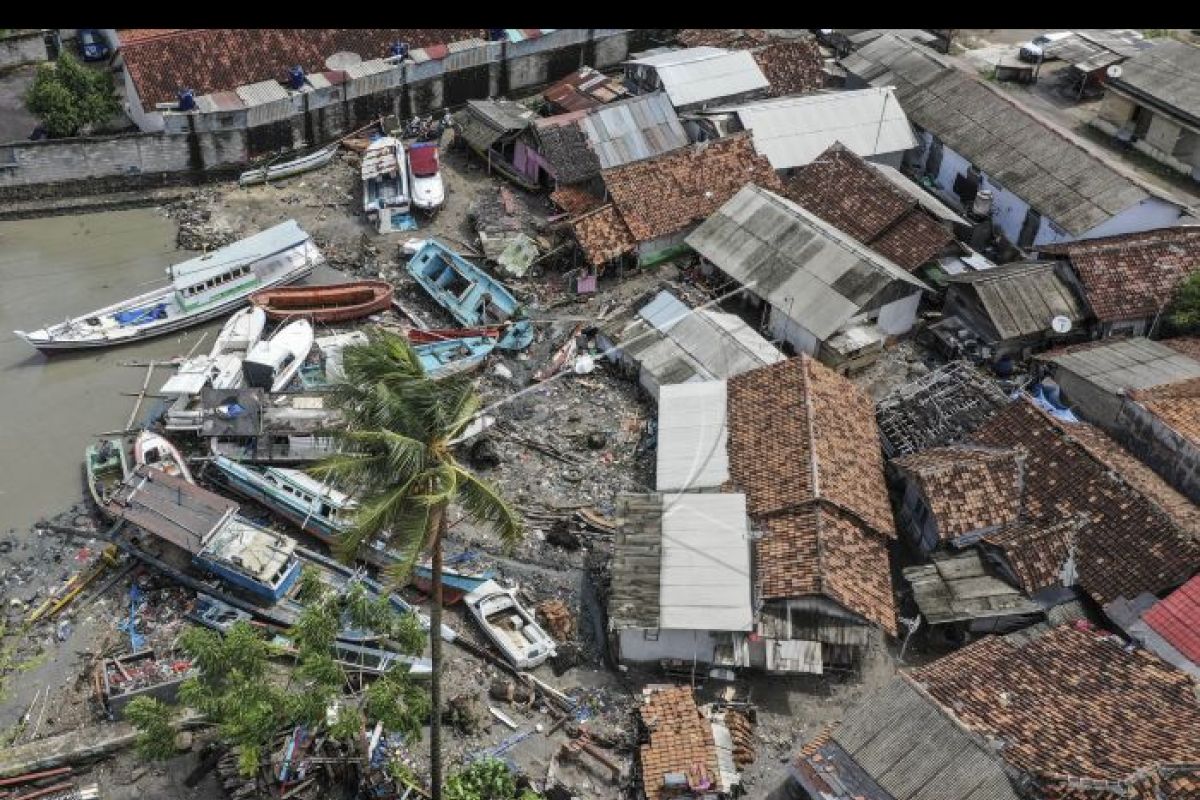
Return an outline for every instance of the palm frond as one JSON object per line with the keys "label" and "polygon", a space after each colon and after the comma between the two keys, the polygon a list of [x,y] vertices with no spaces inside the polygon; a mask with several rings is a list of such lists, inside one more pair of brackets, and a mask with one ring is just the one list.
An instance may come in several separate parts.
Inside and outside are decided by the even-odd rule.
{"label": "palm frond", "polygon": [[505,548],[511,549],[524,538],[524,529],[521,519],[494,487],[458,465],[453,465],[456,476],[456,499],[470,519],[479,524],[486,526],[497,534]]}

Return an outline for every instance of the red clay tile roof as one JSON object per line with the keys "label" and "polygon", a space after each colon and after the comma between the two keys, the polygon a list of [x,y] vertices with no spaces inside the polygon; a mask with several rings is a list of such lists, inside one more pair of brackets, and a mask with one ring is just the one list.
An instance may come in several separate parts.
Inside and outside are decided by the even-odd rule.
{"label": "red clay tile roof", "polygon": [[847,609],[880,626],[893,636],[897,635],[897,614],[885,540],[836,508],[811,503],[806,507],[765,516],[757,520],[764,536],[754,543],[761,596],[767,600],[821,594],[833,599]]}
{"label": "red clay tile roof", "polygon": [[1143,592],[1157,593],[1183,584],[1200,566],[1200,545],[1159,507],[1128,481],[1120,479],[1114,469],[1133,469],[1107,449],[1098,432],[1083,423],[1067,425],[1057,422],[1025,399],[1011,403],[975,432],[973,442],[996,447],[1022,447],[1026,451],[1025,512],[1029,519],[1059,519],[1084,513],[1090,519],[1078,538],[1077,562],[1080,586],[1102,605],[1122,596],[1130,600]]}
{"label": "red clay tile roof", "polygon": [[892,461],[896,466],[911,475],[920,488],[935,519],[941,541],[948,541],[970,533],[1015,523],[1020,515],[1023,484],[1024,454],[1018,450],[981,448],[961,445],[927,450]]}
{"label": "red clay tile roof", "polygon": [[355,52],[365,60],[389,56],[391,43],[402,41],[414,48],[484,37],[484,29],[187,29],[122,42],[121,51],[128,71],[145,110],[152,111],[156,103],[175,102],[179,89],[190,88],[198,95],[234,89],[239,86],[272,79],[284,80],[290,67],[299,65],[308,73],[326,71],[326,59],[337,52]]}
{"label": "red clay tile roof", "polygon": [[647,800],[659,800],[663,795],[663,778],[667,773],[680,772],[699,778],[697,766],[707,770],[707,778],[714,783],[719,783],[717,755],[711,724],[700,712],[695,702],[692,689],[687,686],[670,686],[653,691],[639,709],[641,720],[649,731],[650,742],[640,747],[643,783]]}
{"label": "red clay tile roof", "polygon": [[911,272],[939,254],[954,238],[949,229],[929,215],[917,201],[900,190],[862,159],[839,143],[834,143],[812,163],[802,168],[785,185],[785,196]]}
{"label": "red clay tile roof", "polygon": [[[1190,442],[1193,446],[1200,447],[1200,377],[1131,392],[1131,396],[1169,427]],[[1197,517],[1200,521],[1200,510]],[[1200,530],[1199,522],[1196,530]]]}
{"label": "red clay tile roof", "polygon": [[1166,345],[1179,352],[1200,361],[1200,336],[1193,336],[1191,337],[1178,337],[1171,339],[1160,340],[1160,344]]}
{"label": "red clay tile roof", "polygon": [[1193,663],[1200,664],[1200,575],[1197,575],[1166,598],[1158,602],[1143,615],[1142,620]]}
{"label": "red clay tile roof", "polygon": [[812,38],[800,40],[775,42],[752,50],[752,56],[770,84],[769,95],[777,97],[815,92],[824,86],[823,61],[818,45]]}
{"label": "red clay tile roof", "polygon": [[749,49],[767,44],[775,38],[772,34],[762,29],[682,29],[674,36],[679,43],[688,48],[706,46],[734,49]]}
{"label": "red clay tile roof", "polygon": [[[911,674],[911,678],[962,724],[999,745],[999,756],[1043,785],[1029,796],[1054,797],[1151,797],[1142,770],[1155,773],[1165,765],[1192,765],[1180,771],[1195,781],[1200,754],[1200,710],[1192,677],[1143,650],[1127,651],[1119,638],[1064,624],[1027,641],[1013,637],[988,636]],[[1129,783],[1134,792],[1117,791],[1078,793],[1077,783],[1068,788],[1067,777]]]}
{"label": "red clay tile roof", "polygon": [[700,143],[652,158],[602,171],[602,178],[615,205],[635,241],[644,242],[677,233],[706,219],[749,182],[774,191],[782,191],[782,185],[766,158],[755,151],[749,131],[715,141]]}
{"label": "red clay tile roof", "polygon": [[1086,518],[1067,518],[1058,520],[1039,520],[1022,522],[1008,526],[984,537],[982,541],[1000,550],[1013,570],[1023,590],[1030,595],[1048,587],[1063,585],[1062,570],[1069,556],[1072,542],[1086,523]]}
{"label": "red clay tile roof", "polygon": [[599,267],[608,261],[635,250],[637,244],[616,208],[611,203],[600,208],[585,213],[571,222],[575,237],[589,264],[595,267]]}
{"label": "red clay tile roof", "polygon": [[164,35],[174,33],[183,29],[118,29],[117,32],[119,44],[122,48],[131,44]]}
{"label": "red clay tile roof", "polygon": [[559,187],[550,194],[550,199],[567,213],[573,216],[579,215],[596,208],[603,204],[603,200],[582,187],[569,185]]}
{"label": "red clay tile roof", "polygon": [[735,483],[746,495],[750,515],[772,514],[819,500],[827,501],[854,515],[881,536],[896,536],[885,480],[879,436],[872,401],[849,381],[805,354],[732,377],[728,382],[729,448],[730,472]]}
{"label": "red clay tile roof", "polygon": [[1200,226],[1183,226],[1074,242],[1041,248],[1047,253],[1065,255],[1079,276],[1087,300],[1097,318],[1103,322],[1154,317],[1163,305],[1172,299],[1178,287],[1188,275],[1200,269]]}

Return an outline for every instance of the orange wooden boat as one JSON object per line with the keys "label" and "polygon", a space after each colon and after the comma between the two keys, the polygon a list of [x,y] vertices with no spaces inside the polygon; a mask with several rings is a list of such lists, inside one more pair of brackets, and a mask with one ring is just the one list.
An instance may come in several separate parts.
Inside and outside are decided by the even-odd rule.
{"label": "orange wooden boat", "polygon": [[382,280],[364,280],[350,283],[315,286],[278,287],[257,292],[250,296],[250,304],[264,309],[268,317],[273,320],[307,319],[318,322],[338,322],[356,319],[384,311],[391,307],[394,289],[390,283]]}
{"label": "orange wooden boat", "polygon": [[406,332],[407,337],[412,344],[429,344],[454,339],[484,337],[500,338],[507,326],[501,325],[469,328],[421,329],[410,328]]}

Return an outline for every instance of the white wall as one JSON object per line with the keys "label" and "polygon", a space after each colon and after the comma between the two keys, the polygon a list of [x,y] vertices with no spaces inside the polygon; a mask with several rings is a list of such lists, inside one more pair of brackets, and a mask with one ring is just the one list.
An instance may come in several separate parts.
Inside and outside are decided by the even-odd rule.
{"label": "white wall", "polygon": [[712,663],[714,657],[715,643],[713,635],[706,631],[674,630],[658,630],[657,641],[648,640],[644,629],[624,629],[619,632],[620,662],[650,662],[666,659],[696,660],[700,664]]}
{"label": "white wall", "polygon": [[126,111],[132,122],[144,133],[154,133],[163,131],[165,127],[165,122],[163,114],[155,112],[145,112],[135,86],[130,76],[130,71],[126,68],[121,70],[124,76],[125,86]]}
{"label": "white wall", "polygon": [[768,328],[771,340],[788,342],[798,352],[802,352],[815,357],[820,347],[820,342],[815,335],[798,323],[790,319],[787,315],[772,306],[769,318]]}
{"label": "white wall", "polygon": [[908,332],[915,325],[917,312],[922,293],[919,289],[911,294],[881,306],[878,316],[877,325],[883,332],[889,335],[898,335]]}
{"label": "white wall", "polygon": [[1125,210],[1101,224],[1082,234],[1079,239],[1097,238],[1138,232],[1177,225],[1182,212],[1179,207],[1156,197],[1149,197]]}

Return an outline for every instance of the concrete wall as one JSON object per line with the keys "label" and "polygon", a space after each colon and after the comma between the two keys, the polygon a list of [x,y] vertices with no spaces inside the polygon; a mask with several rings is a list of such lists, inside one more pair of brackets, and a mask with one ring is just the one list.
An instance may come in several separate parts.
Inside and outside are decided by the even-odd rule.
{"label": "concrete wall", "polygon": [[892,336],[907,333],[915,325],[917,312],[920,302],[922,292],[918,290],[880,307],[878,314],[877,323],[880,329],[885,333]]}
{"label": "concrete wall", "polygon": [[0,69],[31,63],[37,63],[47,61],[49,57],[43,34],[40,30],[31,32],[8,35],[0,39]]}
{"label": "concrete wall", "polygon": [[[713,661],[716,642],[712,633],[706,631],[623,629],[618,634],[619,652],[619,660],[623,662],[654,662],[664,659],[696,660],[698,664],[708,664]],[[657,641],[647,638],[657,635]]]}
{"label": "concrete wall", "polygon": [[1138,403],[1126,399],[1111,434],[1177,490],[1186,496],[1194,503],[1200,503],[1200,448],[1177,433]]}

